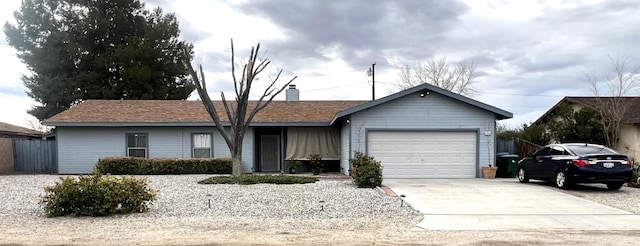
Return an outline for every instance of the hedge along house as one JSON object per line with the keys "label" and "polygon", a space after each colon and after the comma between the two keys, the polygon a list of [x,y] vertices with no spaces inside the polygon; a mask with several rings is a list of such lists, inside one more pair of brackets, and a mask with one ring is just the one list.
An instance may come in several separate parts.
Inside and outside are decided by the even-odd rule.
{"label": "hedge along house", "polygon": [[[333,165],[334,170],[347,174],[351,168],[348,161],[357,150],[374,157],[383,163],[383,174],[385,178],[471,178],[480,176],[480,167],[493,164],[495,157],[495,120],[511,118],[511,113],[431,85],[423,84],[374,101],[299,101],[299,91],[292,85],[286,92],[287,101],[274,101],[256,116],[246,132],[243,149],[243,172],[275,172],[288,169],[285,159],[306,160],[309,154],[319,154]],[[152,158],[230,157],[226,144],[215,128],[202,103],[196,101],[103,100],[87,100],[45,121],[46,125],[56,126],[58,150],[59,173],[90,173],[98,159],[110,156],[135,156]],[[226,113],[220,111],[221,120],[225,123]],[[217,109],[222,109],[220,102],[216,102]]]}

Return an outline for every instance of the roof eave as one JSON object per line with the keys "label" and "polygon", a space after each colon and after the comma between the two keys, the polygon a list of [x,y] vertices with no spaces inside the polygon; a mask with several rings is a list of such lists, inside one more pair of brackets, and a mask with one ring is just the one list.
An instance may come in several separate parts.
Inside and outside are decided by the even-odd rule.
{"label": "roof eave", "polygon": [[[46,125],[60,127],[164,127],[200,127],[204,126],[209,127],[213,127],[216,125],[212,122],[47,122]],[[322,121],[320,122],[253,122],[248,126],[255,127],[294,127],[298,126],[303,127],[309,127],[318,126],[323,127],[332,125],[328,122]],[[230,126],[229,122],[223,122],[223,126]]]}
{"label": "roof eave", "polygon": [[45,134],[44,133],[40,134],[41,133],[26,133],[22,132],[4,131],[0,131],[0,135],[15,136],[32,137],[41,137]]}

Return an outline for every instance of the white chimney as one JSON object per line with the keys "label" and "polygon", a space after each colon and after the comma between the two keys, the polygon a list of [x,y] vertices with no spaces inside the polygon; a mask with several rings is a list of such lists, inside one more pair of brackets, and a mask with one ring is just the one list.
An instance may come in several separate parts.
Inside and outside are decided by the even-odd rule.
{"label": "white chimney", "polygon": [[290,84],[288,89],[286,91],[286,101],[299,101],[299,91],[294,84]]}

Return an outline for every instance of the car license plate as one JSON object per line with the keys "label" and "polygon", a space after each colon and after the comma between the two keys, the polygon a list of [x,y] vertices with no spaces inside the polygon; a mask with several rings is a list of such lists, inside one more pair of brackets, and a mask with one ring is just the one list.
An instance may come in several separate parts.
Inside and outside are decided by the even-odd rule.
{"label": "car license plate", "polygon": [[614,163],[603,163],[603,167],[608,168],[613,168],[614,167]]}

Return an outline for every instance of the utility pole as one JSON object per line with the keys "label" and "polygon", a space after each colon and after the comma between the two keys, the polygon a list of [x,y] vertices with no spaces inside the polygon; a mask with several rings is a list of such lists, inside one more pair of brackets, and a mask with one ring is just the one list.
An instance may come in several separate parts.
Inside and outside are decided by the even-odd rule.
{"label": "utility pole", "polygon": [[372,101],[375,100],[375,67],[376,63],[374,61],[371,68],[369,68],[368,73],[368,75],[372,77]]}

